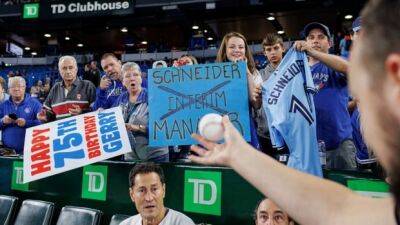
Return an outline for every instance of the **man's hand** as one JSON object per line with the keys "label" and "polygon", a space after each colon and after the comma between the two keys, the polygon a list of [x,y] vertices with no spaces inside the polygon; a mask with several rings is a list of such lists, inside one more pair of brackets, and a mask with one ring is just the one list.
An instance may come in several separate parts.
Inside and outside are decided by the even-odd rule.
{"label": "man's hand", "polygon": [[26,120],[22,118],[17,118],[19,119],[15,120],[16,124],[20,127],[24,127],[26,124]]}
{"label": "man's hand", "polygon": [[80,105],[74,105],[76,104],[72,105],[74,107],[69,109],[69,113],[74,116],[78,115],[82,113],[82,109],[78,106]]}
{"label": "man's hand", "polygon": [[5,115],[2,119],[3,124],[7,125],[12,123],[15,121],[12,119],[7,115]]}
{"label": "man's hand", "polygon": [[208,165],[215,164],[219,165],[230,166],[232,162],[232,157],[236,155],[236,152],[242,150],[244,146],[248,145],[241,135],[229,120],[229,116],[223,116],[222,122],[224,129],[224,143],[220,144],[210,141],[199,135],[193,133],[192,137],[200,143],[204,148],[194,145],[191,146],[191,150],[199,156],[192,155],[189,157],[193,162]]}
{"label": "man's hand", "polygon": [[126,123],[125,126],[127,130],[127,131],[131,131],[136,132],[140,130],[139,125],[137,125]]}
{"label": "man's hand", "polygon": [[308,53],[309,53],[313,50],[311,46],[305,41],[296,41],[293,46],[297,51],[304,51]]}
{"label": "man's hand", "polygon": [[256,101],[261,101],[262,97],[262,89],[261,84],[257,85],[256,85],[252,92],[252,95],[253,101],[258,102]]}
{"label": "man's hand", "polygon": [[111,85],[111,81],[110,80],[107,76],[103,76],[101,79],[100,84],[99,86],[101,90],[105,90]]}
{"label": "man's hand", "polygon": [[37,115],[37,119],[43,123],[47,122],[46,110],[44,109],[42,109]]}

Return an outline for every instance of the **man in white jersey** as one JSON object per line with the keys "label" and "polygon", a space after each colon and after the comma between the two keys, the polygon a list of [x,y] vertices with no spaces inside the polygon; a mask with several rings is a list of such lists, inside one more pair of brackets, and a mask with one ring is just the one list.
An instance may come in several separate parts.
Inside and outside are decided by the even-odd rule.
{"label": "man in white jersey", "polygon": [[194,225],[194,222],[190,218],[183,214],[174,210],[164,207],[165,187],[165,177],[162,168],[152,163],[137,164],[130,172],[129,179],[130,186],[129,190],[130,196],[136,207],[139,214],[132,216],[120,223],[120,225]]}

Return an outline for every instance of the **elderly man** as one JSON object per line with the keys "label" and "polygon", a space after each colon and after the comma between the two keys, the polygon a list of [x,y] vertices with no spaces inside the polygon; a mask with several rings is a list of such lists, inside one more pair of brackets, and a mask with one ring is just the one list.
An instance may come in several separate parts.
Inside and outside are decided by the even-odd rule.
{"label": "elderly man", "polygon": [[95,110],[100,109],[106,109],[111,108],[113,104],[124,91],[126,90],[122,82],[123,79],[121,69],[122,68],[121,63],[113,53],[107,53],[102,56],[101,63],[102,68],[107,74],[101,78],[100,84],[96,92],[96,100],[92,108]]}
{"label": "elderly man", "polygon": [[191,148],[200,156],[191,156],[193,161],[205,164],[217,164],[230,166],[263,193],[274,201],[294,219],[301,224],[348,225],[374,225],[378,224],[393,225],[400,225],[400,79],[400,44],[399,40],[400,26],[398,19],[398,13],[400,9],[400,0],[370,0],[362,12],[363,23],[361,32],[351,52],[351,63],[349,77],[352,94],[358,99],[362,123],[364,127],[365,139],[374,151],[378,159],[390,176],[393,195],[386,198],[377,199],[359,195],[338,184],[296,171],[278,163],[269,157],[253,150],[244,140],[239,133],[229,121],[227,117],[223,117],[225,143],[221,145],[208,141],[202,137],[194,136],[207,150],[197,146]]}
{"label": "elderly man", "polygon": [[42,107],[39,101],[25,93],[26,88],[26,84],[25,80],[21,77],[11,77],[8,82],[9,92],[11,97],[2,104],[0,104],[0,117],[2,118],[0,122],[0,128],[2,131],[2,138],[4,146],[10,148],[14,149],[18,154],[23,154],[25,132],[26,128],[27,128],[41,124],[40,123],[36,116],[40,111]]}
{"label": "elderly man", "polygon": [[194,222],[190,218],[179,212],[165,207],[164,205],[165,189],[165,177],[162,168],[152,163],[137,164],[130,172],[129,177],[129,182],[130,186],[129,191],[131,199],[135,204],[138,214],[127,219],[120,223],[120,225],[194,225]]}
{"label": "elderly man", "polygon": [[255,225],[294,225],[295,223],[289,216],[286,212],[285,212],[271,200],[267,198],[264,198],[263,200],[259,202],[255,209],[254,214]]}
{"label": "elderly man", "polygon": [[[56,114],[56,119],[60,119],[81,114],[90,111],[90,105],[94,102],[95,98],[96,90],[93,84],[89,81],[84,80],[80,80],[77,76],[78,69],[77,67],[77,63],[74,57],[70,56],[64,56],[60,58],[58,65],[60,74],[63,80],[63,81],[56,83],[51,89],[44,103],[44,107],[49,110],[51,110]],[[38,117],[40,120],[45,122],[49,119],[42,112]]]}

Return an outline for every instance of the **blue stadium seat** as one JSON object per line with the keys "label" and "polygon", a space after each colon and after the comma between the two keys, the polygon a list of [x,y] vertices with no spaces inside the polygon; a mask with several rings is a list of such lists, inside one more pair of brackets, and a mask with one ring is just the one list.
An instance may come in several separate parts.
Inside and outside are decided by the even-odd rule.
{"label": "blue stadium seat", "polygon": [[8,225],[12,223],[11,222],[13,216],[16,209],[18,198],[12,196],[8,196],[0,195],[0,224]]}
{"label": "blue stadium seat", "polygon": [[129,215],[120,214],[116,214],[112,216],[111,220],[109,225],[118,225],[124,220],[130,217]]}
{"label": "blue stadium seat", "polygon": [[102,213],[100,210],[93,209],[80,207],[70,206],[67,206],[63,207],[60,214],[56,225],[96,225],[100,224],[100,220]]}
{"label": "blue stadium seat", "polygon": [[14,225],[50,225],[54,209],[54,203],[36,200],[25,200],[22,204],[16,219]]}

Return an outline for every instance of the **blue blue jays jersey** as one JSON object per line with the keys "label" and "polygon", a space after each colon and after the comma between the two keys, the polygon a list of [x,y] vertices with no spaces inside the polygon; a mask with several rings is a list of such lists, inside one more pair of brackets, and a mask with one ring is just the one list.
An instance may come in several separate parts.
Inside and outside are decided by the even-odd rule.
{"label": "blue blue jays jersey", "polygon": [[307,59],[305,53],[296,51],[292,48],[288,52],[276,70],[268,80],[262,84],[263,107],[266,113],[272,142],[273,146],[278,149],[287,146],[290,153],[289,155],[288,166],[310,174],[322,177],[322,171],[319,157],[316,130],[315,108],[313,100],[313,95],[315,91],[314,85]]}

